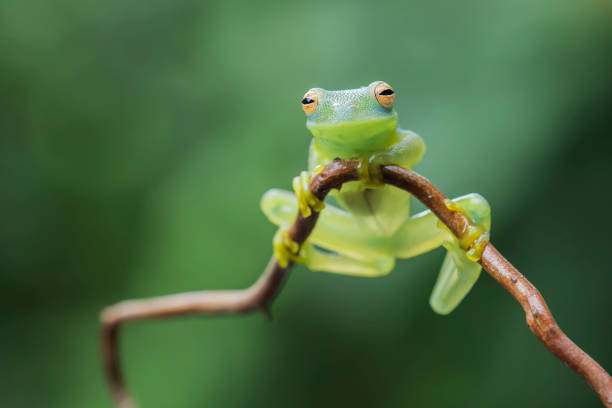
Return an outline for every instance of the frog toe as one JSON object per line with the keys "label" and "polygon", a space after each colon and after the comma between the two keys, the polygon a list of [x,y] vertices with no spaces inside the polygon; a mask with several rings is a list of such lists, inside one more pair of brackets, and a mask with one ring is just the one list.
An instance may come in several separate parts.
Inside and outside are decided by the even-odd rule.
{"label": "frog toe", "polygon": [[322,211],[325,207],[324,203],[310,191],[310,174],[306,171],[302,171],[299,176],[294,177],[292,185],[297,198],[298,207],[303,217],[306,218],[312,215],[313,211],[318,212]]}
{"label": "frog toe", "polygon": [[384,163],[380,155],[375,154],[367,158],[359,159],[359,165],[357,169],[360,179],[364,185],[368,188],[379,188],[384,186],[381,167]]}
{"label": "frog toe", "polygon": [[284,268],[288,266],[290,262],[303,262],[303,258],[299,257],[300,246],[297,242],[293,241],[289,235],[288,229],[280,228],[275,235],[273,239],[273,248],[274,254],[280,266]]}

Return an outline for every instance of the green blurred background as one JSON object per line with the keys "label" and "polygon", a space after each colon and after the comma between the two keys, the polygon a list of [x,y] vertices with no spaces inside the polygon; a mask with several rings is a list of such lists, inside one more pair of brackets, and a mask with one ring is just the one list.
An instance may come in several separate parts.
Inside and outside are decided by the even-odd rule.
{"label": "green blurred background", "polygon": [[[7,407],[112,407],[101,373],[98,343],[98,312],[117,300],[201,289],[246,287],[258,277],[270,256],[273,227],[259,211],[259,197],[270,187],[289,188],[291,178],[305,167],[309,138],[298,101],[308,88],[346,89],[383,79],[395,87],[401,126],[423,135],[429,150],[417,168],[450,197],[476,191],[488,198],[493,209],[493,242],[543,293],[563,330],[605,367],[612,369],[610,191],[612,172],[612,4],[608,1],[329,1],[275,2],[169,0],[45,1],[3,0],[0,4],[0,405]],[[399,262],[394,274],[378,279],[361,279],[296,269],[273,307],[273,323],[261,315],[212,319],[192,318],[131,324],[123,332],[122,349],[128,384],[143,407],[373,407],[598,407],[599,399],[579,377],[548,353],[526,327],[522,310],[486,273],[457,310],[445,318],[432,313],[427,302],[443,257],[442,249],[418,258]]]}

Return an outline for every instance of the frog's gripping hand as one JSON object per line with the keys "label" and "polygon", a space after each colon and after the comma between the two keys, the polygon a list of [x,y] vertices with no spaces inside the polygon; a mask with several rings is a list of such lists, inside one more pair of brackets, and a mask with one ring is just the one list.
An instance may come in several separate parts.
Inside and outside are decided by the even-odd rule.
{"label": "frog's gripping hand", "polygon": [[[295,177],[292,184],[296,195],[299,210],[303,218],[311,216],[315,212],[320,212],[325,208],[325,204],[310,191],[310,174],[306,171],[302,171],[299,176]],[[306,258],[299,255],[300,251],[300,247],[298,243],[292,240],[288,233],[288,229],[281,227],[275,235],[273,241],[273,249],[280,266],[287,267],[290,261],[295,262],[306,263]]]}
{"label": "frog's gripping hand", "polygon": [[[310,217],[313,211],[320,212],[325,208],[325,204],[310,191],[310,174],[306,171],[302,171],[299,176],[296,176],[293,180],[292,185],[296,195],[300,212],[304,218]],[[316,168],[315,172],[319,170]]]}
{"label": "frog's gripping hand", "polygon": [[288,229],[280,228],[275,235],[273,239],[273,248],[274,254],[277,259],[280,266],[284,268],[287,267],[290,261],[295,262],[301,262],[304,260],[298,256],[300,249],[299,244],[291,239],[288,233]]}
{"label": "frog's gripping hand", "polygon": [[382,155],[378,154],[374,154],[368,158],[363,158],[359,159],[359,165],[357,170],[361,181],[368,188],[380,188],[384,186],[382,174],[381,165],[385,164],[385,161]]}
{"label": "frog's gripping hand", "polygon": [[458,237],[458,243],[461,248],[466,251],[466,255],[469,260],[475,262],[479,261],[485,248],[489,241],[489,233],[485,226],[475,225],[470,216],[460,205],[448,199],[444,201],[445,206],[450,210],[455,212],[459,212],[466,216],[471,221],[460,234],[462,235]]}
{"label": "frog's gripping hand", "polygon": [[[463,213],[471,222],[465,226],[459,237],[452,237],[443,244],[448,252],[445,258],[437,281],[430,299],[431,306],[437,313],[446,314],[450,313],[466,295],[475,283],[478,278],[482,268],[478,262],[489,240],[490,218],[490,209],[485,199],[477,195],[472,195],[470,199],[465,201],[461,206],[455,202],[446,199],[445,204],[450,210]],[[442,228],[447,229],[443,224],[439,223]]]}

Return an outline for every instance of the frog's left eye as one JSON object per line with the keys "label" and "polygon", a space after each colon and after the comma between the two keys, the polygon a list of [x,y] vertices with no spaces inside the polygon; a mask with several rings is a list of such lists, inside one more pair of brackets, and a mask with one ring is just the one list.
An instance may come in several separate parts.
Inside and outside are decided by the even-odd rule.
{"label": "frog's left eye", "polygon": [[375,91],[375,95],[377,100],[381,106],[389,110],[393,105],[395,97],[395,92],[387,83],[381,82],[376,86]]}
{"label": "frog's left eye", "polygon": [[306,93],[303,98],[301,102],[302,106],[302,108],[307,115],[309,115],[313,113],[316,109],[318,102],[318,98],[317,93],[311,90]]}

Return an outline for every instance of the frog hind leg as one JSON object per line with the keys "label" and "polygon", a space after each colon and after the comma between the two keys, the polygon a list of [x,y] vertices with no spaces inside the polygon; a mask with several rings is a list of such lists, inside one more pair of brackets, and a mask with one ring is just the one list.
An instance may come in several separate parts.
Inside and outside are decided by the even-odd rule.
{"label": "frog hind leg", "polygon": [[[445,258],[436,283],[430,297],[430,305],[435,312],[443,315],[452,312],[471,289],[479,277],[482,267],[479,263],[469,259],[465,250],[459,246],[459,242],[454,236],[443,244],[448,252]],[[481,196],[477,194],[471,194],[463,197],[458,202],[462,210],[475,225],[479,226],[487,233],[490,229],[490,208],[488,202]]]}
{"label": "frog hind leg", "polygon": [[[384,239],[369,232],[366,228],[358,226],[353,216],[349,213],[332,205],[328,205],[320,214],[318,221],[308,241],[329,251],[348,255],[354,258],[390,257],[388,246]],[[264,194],[261,200],[261,209],[271,222],[282,227],[288,227],[294,220],[297,214],[298,208],[296,197],[292,192],[278,189],[271,189]]]}
{"label": "frog hind leg", "polygon": [[[300,252],[300,256],[308,268],[315,271],[321,271],[366,277],[381,276],[387,274],[393,269],[395,262],[393,257],[389,255],[380,241],[371,238],[358,227],[350,214],[331,205],[327,206],[322,212],[313,232]],[[287,228],[297,215],[297,201],[295,195],[288,191],[273,189],[265,193],[261,201],[261,207],[265,215],[275,224],[283,228]]]}
{"label": "frog hind leg", "polygon": [[464,252],[456,243],[451,241],[444,245],[448,251],[443,262],[439,275],[429,300],[431,307],[436,313],[444,315],[448,314],[454,310],[471,289],[479,277],[482,268],[481,265],[468,259]]}
{"label": "frog hind leg", "polygon": [[[444,246],[448,251],[443,263],[436,283],[430,297],[430,305],[435,312],[441,314],[447,314],[454,310],[476,282],[481,270],[481,265],[468,259],[464,250],[459,247],[458,240],[447,231],[439,226],[439,219],[428,210],[414,216],[396,233],[396,255],[401,258],[407,258],[427,252],[440,246]],[[470,194],[451,200],[461,206],[472,222],[480,226],[487,232],[490,228],[490,208],[486,200],[478,194]]]}
{"label": "frog hind leg", "polygon": [[314,271],[321,271],[363,277],[377,277],[385,275],[389,273],[393,270],[395,263],[395,259],[391,257],[364,257],[358,258],[348,255],[338,253],[323,251],[315,247],[314,245],[307,242],[303,252],[308,268]]}

